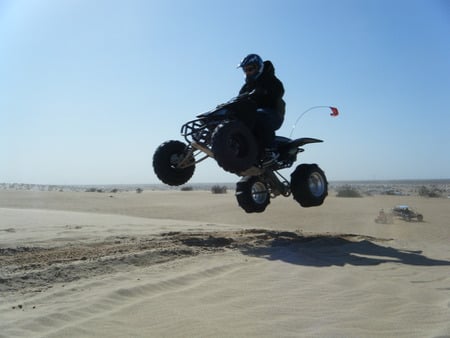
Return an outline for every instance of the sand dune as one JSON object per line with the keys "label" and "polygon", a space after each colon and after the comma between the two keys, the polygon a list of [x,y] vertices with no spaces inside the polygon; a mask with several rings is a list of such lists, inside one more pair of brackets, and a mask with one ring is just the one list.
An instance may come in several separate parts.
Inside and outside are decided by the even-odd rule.
{"label": "sand dune", "polygon": [[[276,198],[264,214],[248,215],[238,208],[232,194],[214,195],[209,192],[147,191],[141,194],[125,193],[112,195],[95,193],[0,191],[0,337],[290,337],[450,337],[450,201],[446,199],[427,199],[411,196],[379,196],[356,199],[344,199],[330,196],[321,208],[302,209],[292,199]],[[417,206],[426,218],[424,223],[395,220],[393,224],[381,225],[373,222],[379,209],[402,203]]]}

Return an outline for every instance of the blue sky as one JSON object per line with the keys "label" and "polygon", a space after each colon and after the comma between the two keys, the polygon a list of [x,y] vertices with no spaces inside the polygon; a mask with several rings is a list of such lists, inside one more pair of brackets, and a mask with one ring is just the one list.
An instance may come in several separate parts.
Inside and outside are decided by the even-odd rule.
{"label": "blue sky", "polygon": [[[236,95],[245,78],[236,66],[247,53],[257,53],[273,62],[286,90],[287,113],[284,125],[277,134],[288,136],[297,117],[312,105],[332,105],[339,108],[341,115],[332,119],[326,110],[311,111],[302,118],[292,136],[322,138],[325,143],[306,146],[297,163],[319,163],[330,180],[450,178],[450,0],[311,0],[249,1],[165,0],[98,1],[78,0],[0,0],[0,182],[51,184],[129,184],[159,183],[152,170],[152,155],[158,144],[171,139],[183,140],[178,132],[183,123]],[[221,170],[213,160],[209,159],[197,166],[192,182],[234,182],[239,178]],[[294,168],[281,172],[288,177]]]}

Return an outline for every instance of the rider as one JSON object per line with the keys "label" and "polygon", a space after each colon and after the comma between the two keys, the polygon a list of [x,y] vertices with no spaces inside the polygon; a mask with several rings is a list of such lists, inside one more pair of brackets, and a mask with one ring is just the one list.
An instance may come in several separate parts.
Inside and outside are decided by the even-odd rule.
{"label": "rider", "polygon": [[259,140],[264,152],[263,165],[267,165],[275,161],[277,157],[275,150],[275,131],[279,129],[283,123],[285,111],[285,103],[282,98],[284,94],[284,88],[282,83],[275,75],[275,70],[271,60],[263,61],[259,55],[255,54],[248,54],[240,63],[238,67],[242,67],[245,74],[245,83],[240,90],[238,94],[251,93],[253,99],[256,103],[257,108],[255,124],[255,133]]}

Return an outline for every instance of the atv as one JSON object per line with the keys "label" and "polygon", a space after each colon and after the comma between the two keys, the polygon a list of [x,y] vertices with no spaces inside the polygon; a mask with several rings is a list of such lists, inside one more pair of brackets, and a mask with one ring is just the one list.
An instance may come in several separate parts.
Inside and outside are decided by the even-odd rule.
{"label": "atv", "polygon": [[328,193],[328,184],[325,174],[317,164],[299,164],[292,173],[290,182],[281,175],[278,171],[282,169],[289,168],[296,162],[298,154],[304,151],[301,147],[307,144],[324,142],[318,139],[306,137],[297,139],[292,139],[276,135],[276,160],[266,165],[262,159],[264,152],[259,146],[252,128],[252,114],[256,114],[256,105],[252,98],[252,93],[246,93],[232,99],[210,111],[196,116],[197,118],[184,124],[181,128],[181,135],[185,138],[186,143],[176,140],[170,140],[160,145],[156,150],[153,157],[153,167],[156,175],[163,183],[173,186],[183,185],[190,180],[194,173],[196,165],[207,158],[213,158],[222,169],[242,177],[236,186],[235,195],[239,206],[248,213],[261,213],[266,209],[271,199],[281,195],[286,197],[292,194],[294,199],[303,207],[321,206]]}

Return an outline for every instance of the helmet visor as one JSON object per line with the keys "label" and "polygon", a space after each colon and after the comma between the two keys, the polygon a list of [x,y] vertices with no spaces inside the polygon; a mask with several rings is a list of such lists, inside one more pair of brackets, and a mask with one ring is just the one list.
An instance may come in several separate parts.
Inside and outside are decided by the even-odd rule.
{"label": "helmet visor", "polygon": [[243,72],[246,74],[251,74],[255,73],[257,69],[256,65],[252,64],[250,65],[244,66],[243,68]]}

